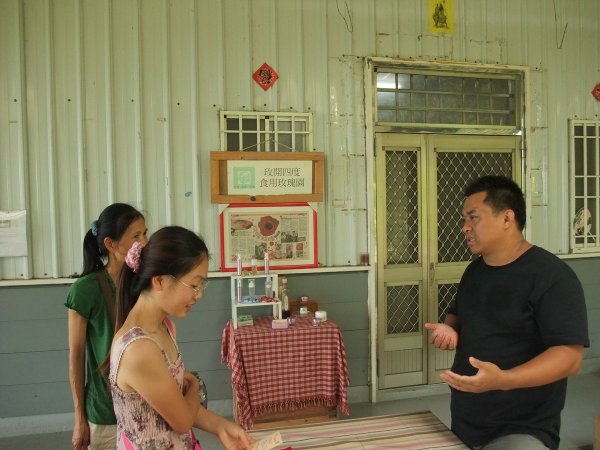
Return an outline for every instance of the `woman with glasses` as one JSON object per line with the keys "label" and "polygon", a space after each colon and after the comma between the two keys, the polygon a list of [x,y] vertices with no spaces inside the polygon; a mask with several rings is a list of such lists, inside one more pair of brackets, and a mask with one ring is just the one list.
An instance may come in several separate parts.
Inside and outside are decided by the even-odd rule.
{"label": "woman with glasses", "polygon": [[169,317],[184,318],[202,296],[207,283],[209,253],[204,241],[194,233],[182,227],[172,226],[163,228],[152,235],[146,246],[135,244],[128,252],[122,274],[117,315],[117,329],[111,350],[109,379],[117,421],[117,449],[200,449],[191,428],[196,427],[216,435],[226,449],[251,449],[252,440],[241,427],[200,406],[198,379],[185,369],[175,338],[175,328]]}

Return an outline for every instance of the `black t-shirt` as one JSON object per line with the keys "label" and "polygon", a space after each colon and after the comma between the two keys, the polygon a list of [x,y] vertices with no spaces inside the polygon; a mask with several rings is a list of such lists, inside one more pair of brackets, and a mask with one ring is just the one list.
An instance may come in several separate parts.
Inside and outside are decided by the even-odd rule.
{"label": "black t-shirt", "polygon": [[[460,282],[455,304],[448,310],[459,318],[459,341],[452,370],[458,374],[473,375],[477,372],[467,361],[470,356],[496,364],[502,369],[509,369],[530,360],[552,346],[577,344],[589,346],[585,300],[581,284],[570,267],[546,250],[534,246],[512,263],[502,266],[488,266],[481,257],[472,262],[467,268]],[[468,445],[482,445],[499,436],[516,433],[530,434],[540,439],[551,449],[557,449],[559,444],[560,414],[564,406],[566,391],[566,378],[553,383],[535,388],[524,388],[507,391],[493,391],[476,394],[452,390],[451,410],[453,431]]]}

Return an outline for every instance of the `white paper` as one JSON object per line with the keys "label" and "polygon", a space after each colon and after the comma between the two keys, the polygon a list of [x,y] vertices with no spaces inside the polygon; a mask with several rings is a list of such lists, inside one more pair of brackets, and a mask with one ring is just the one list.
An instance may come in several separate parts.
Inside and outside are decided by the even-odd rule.
{"label": "white paper", "polygon": [[26,221],[26,210],[18,211],[0,211],[0,257],[10,257],[27,256]]}
{"label": "white paper", "polygon": [[280,432],[274,432],[254,444],[253,450],[270,450],[274,447],[282,443],[282,438]]}

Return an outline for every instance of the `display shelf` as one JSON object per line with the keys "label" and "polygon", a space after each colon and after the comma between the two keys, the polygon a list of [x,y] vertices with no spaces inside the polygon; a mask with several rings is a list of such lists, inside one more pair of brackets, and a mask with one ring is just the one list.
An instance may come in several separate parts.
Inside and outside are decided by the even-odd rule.
{"label": "display shelf", "polygon": [[[274,318],[282,319],[282,308],[281,301],[267,302],[238,302],[238,295],[237,291],[238,279],[241,284],[242,292],[242,297],[252,295],[259,297],[264,295],[270,297],[276,297],[278,290],[278,275],[273,273],[266,274],[264,273],[259,273],[255,274],[232,275],[230,283],[231,289],[231,297],[232,323],[235,329],[238,325],[237,320],[239,308],[246,308],[272,307],[272,314]],[[249,286],[250,280],[254,280],[255,284],[255,290],[254,294],[249,294]],[[270,276],[272,285],[270,289],[271,292],[266,292],[266,280]],[[243,313],[249,313],[246,309]]]}

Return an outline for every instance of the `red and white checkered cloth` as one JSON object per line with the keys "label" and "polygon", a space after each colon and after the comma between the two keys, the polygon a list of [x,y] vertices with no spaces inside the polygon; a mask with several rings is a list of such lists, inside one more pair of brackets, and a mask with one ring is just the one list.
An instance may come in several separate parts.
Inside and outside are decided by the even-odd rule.
{"label": "red and white checkered cloth", "polygon": [[312,326],[308,318],[299,317],[295,324],[286,329],[276,330],[271,329],[272,317],[255,317],[253,326],[234,328],[229,320],[222,333],[221,362],[228,365],[232,372],[232,386],[236,397],[238,422],[246,429],[252,428],[252,419],[271,412],[288,411],[311,406],[336,407],[345,415],[350,415],[347,400],[347,389],[349,381],[345,349],[339,327],[329,320],[316,327]]}

